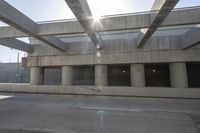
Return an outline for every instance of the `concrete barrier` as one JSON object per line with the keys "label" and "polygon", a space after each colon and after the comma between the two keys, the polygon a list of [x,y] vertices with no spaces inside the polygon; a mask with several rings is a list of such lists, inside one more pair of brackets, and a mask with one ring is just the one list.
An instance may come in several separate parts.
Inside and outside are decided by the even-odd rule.
{"label": "concrete barrier", "polygon": [[200,97],[200,89],[198,88],[175,88],[155,87],[145,87],[141,88],[131,87],[121,87],[107,86],[103,87],[89,86],[71,86],[51,85],[39,85],[19,84],[0,84],[0,92],[24,93],[33,93],[52,94],[73,95],[91,95],[108,96],[112,96],[133,97],[150,97],[171,98],[184,98],[199,99]]}

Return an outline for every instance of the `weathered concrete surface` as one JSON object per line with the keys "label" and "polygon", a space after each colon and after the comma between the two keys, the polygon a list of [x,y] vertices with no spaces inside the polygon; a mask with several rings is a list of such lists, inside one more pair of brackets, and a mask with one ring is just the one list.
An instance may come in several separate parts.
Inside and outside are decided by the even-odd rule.
{"label": "weathered concrete surface", "polygon": [[149,28],[147,29],[146,30],[143,34],[144,35],[139,35],[138,38],[138,42],[137,46],[140,48],[144,46],[151,36],[154,34],[158,27],[160,27],[160,26],[166,18],[170,13],[175,6],[179,1],[180,0],[156,0],[153,6],[153,9],[151,10],[159,10],[158,14],[156,16],[151,23]]}
{"label": "weathered concrete surface", "polygon": [[132,64],[130,65],[131,75],[131,86],[136,87],[145,87],[145,73],[144,64]]}
{"label": "weathered concrete surface", "polygon": [[29,44],[19,40],[12,38],[8,38],[10,39],[0,39],[0,45],[6,46],[12,48],[22,51],[30,53],[34,52],[33,51],[33,46]]}
{"label": "weathered concrete surface", "polygon": [[170,71],[170,74],[171,86],[177,88],[188,88],[188,84],[187,71],[186,63],[183,63],[180,62],[176,63],[170,63],[169,67]]}
{"label": "weathered concrete surface", "polygon": [[200,37],[199,39],[200,33],[200,28],[193,28],[190,30],[182,36],[182,47],[183,49],[187,49],[195,46],[199,44],[200,44]]}
{"label": "weathered concrete surface", "polygon": [[38,27],[37,23],[36,23],[32,20],[16,9],[6,2],[7,1],[2,0],[1,2],[0,0],[0,20],[17,29],[25,33],[25,34],[33,36],[43,42],[44,42],[49,45],[53,47],[62,51],[65,51],[66,49],[64,43],[62,41],[55,37],[51,38],[52,37],[43,37],[39,36],[37,32],[38,32]]}
{"label": "weathered concrete surface", "polygon": [[39,67],[31,67],[30,82],[31,85],[38,85],[43,83],[44,72],[43,68]]}
{"label": "weathered concrete surface", "polygon": [[[104,53],[116,53],[123,52],[121,53],[133,52],[137,52],[142,51],[140,52],[155,51],[168,50],[181,49],[181,40],[180,35],[168,36],[154,37],[149,40],[148,45],[144,45],[146,46],[142,49],[138,49],[137,46],[137,39],[132,36],[133,37],[127,36],[127,38],[125,34],[124,38],[120,39],[113,39],[113,38],[110,40],[104,40],[104,42],[103,49],[99,52]],[[68,43],[66,52],[61,52],[57,50],[42,44],[41,42],[34,39],[31,39],[30,42],[34,47],[34,52],[28,55],[30,56],[34,56],[51,55],[75,55],[84,54],[82,55],[91,54],[95,54],[97,51],[93,44],[89,41],[77,42],[72,43]],[[70,40],[63,38],[63,42],[64,40],[66,42]],[[36,45],[39,44],[41,45]]]}
{"label": "weathered concrete surface", "polygon": [[95,85],[98,86],[107,86],[108,84],[108,74],[107,65],[95,65]]}
{"label": "weathered concrete surface", "polygon": [[[115,16],[105,17],[101,19],[101,25],[103,26],[103,30],[101,27],[97,27],[96,26],[95,31],[110,31],[123,30],[134,29],[149,28],[152,21],[155,17],[158,14],[154,13],[150,13],[146,12],[148,13],[138,14],[131,14],[127,15]],[[84,31],[78,21],[74,20],[67,20],[69,21],[59,22],[54,22],[48,23],[38,24],[38,35],[40,36],[53,35],[63,35],[67,34],[84,33]],[[159,26],[163,27],[170,26],[184,25],[199,24],[200,20],[199,11],[200,13],[200,8],[196,8],[192,9],[185,9],[174,11],[172,11],[162,24]],[[20,31],[11,27],[0,27],[0,38],[17,37],[26,37],[29,36]]]}
{"label": "weathered concrete surface", "polygon": [[38,93],[53,94],[57,94],[78,95],[90,95],[97,96],[95,95],[106,96],[122,96],[135,97],[133,96],[142,97],[160,97],[179,98],[200,98],[200,89],[194,88],[196,89],[188,88],[172,88],[152,87],[146,87],[142,88],[132,87],[124,87],[104,86],[68,86],[42,85],[38,85],[18,84],[0,84],[0,92],[11,92],[32,93]]}
{"label": "weathered concrete surface", "polygon": [[26,133],[76,133],[78,132],[83,133],[97,133],[101,132],[110,133],[132,133],[134,132],[141,133],[197,133],[197,128],[198,124],[193,121],[199,122],[200,102],[198,100],[152,99],[127,98],[119,97],[101,97],[69,96],[33,95],[5,94],[1,94],[0,107],[1,105],[0,122],[0,131],[5,131],[2,133],[13,133],[12,131],[23,133],[26,131]]}
{"label": "weathered concrete surface", "polygon": [[180,50],[172,50],[168,51],[164,50],[156,51],[137,51],[129,52],[123,53],[125,52],[117,53],[119,52],[107,53],[101,53],[100,57],[97,56],[96,53],[92,54],[79,55],[69,56],[71,55],[53,56],[45,56],[31,57],[31,56],[27,58],[27,63],[25,64],[27,67],[36,66],[53,66],[74,65],[84,65],[105,64],[118,64],[147,63],[160,63],[181,62],[185,62],[200,61],[200,49],[190,49],[186,51]]}
{"label": "weathered concrete surface", "polygon": [[91,11],[87,2],[87,0],[65,0],[65,1],[68,5],[71,10],[76,17],[79,22],[84,30],[88,35],[93,43],[97,48],[100,48],[102,45],[102,40],[100,34],[95,31],[94,27],[95,23],[92,17],[92,15]]}
{"label": "weathered concrete surface", "polygon": [[74,75],[74,70],[72,66],[62,66],[62,85],[73,85]]}

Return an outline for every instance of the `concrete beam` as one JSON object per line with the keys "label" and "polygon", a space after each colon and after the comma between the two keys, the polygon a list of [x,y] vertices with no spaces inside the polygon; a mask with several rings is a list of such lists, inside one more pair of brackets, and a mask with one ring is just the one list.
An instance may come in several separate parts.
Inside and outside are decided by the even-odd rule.
{"label": "concrete beam", "polygon": [[[151,13],[147,12],[149,13],[139,14],[132,14],[120,16],[115,16],[105,17],[101,19],[101,22],[103,29],[99,27],[95,27],[95,30],[99,32],[111,31],[128,30],[134,29],[149,28],[152,21],[155,17],[156,17],[157,13]],[[58,35],[75,34],[84,33],[84,31],[78,21],[74,20],[72,21],[56,22],[46,23],[42,23],[38,24],[38,34],[39,36]],[[192,9],[183,9],[175,11],[172,11],[162,24],[160,26],[162,27],[171,26],[190,25],[195,24],[199,24],[200,22],[200,18],[199,11],[200,13],[200,8],[196,8]],[[28,35],[12,27],[0,27],[0,38],[21,37],[27,37]]]}
{"label": "concrete beam", "polygon": [[95,23],[92,17],[92,14],[88,5],[87,0],[65,0],[68,5],[78,20],[84,30],[88,35],[93,43],[95,44],[97,48],[100,48],[102,45],[102,40],[100,36],[97,32],[96,33],[94,28],[93,28],[95,24]]}
{"label": "concrete beam", "polygon": [[165,2],[167,1],[165,0],[155,0],[151,9],[151,11],[158,10],[160,10]]}
{"label": "concrete beam", "polygon": [[142,47],[144,46],[149,39],[154,33],[157,29],[162,24],[165,19],[169,14],[175,6],[179,1],[180,0],[156,0],[153,6],[153,10],[156,9],[154,10],[159,10],[158,14],[156,16],[153,20],[153,21],[148,29],[147,28],[143,34],[140,33],[138,37],[138,42],[137,47],[141,48]]}
{"label": "concrete beam", "polygon": [[47,55],[41,56],[31,56],[27,57],[27,61],[25,66],[29,67],[34,66],[40,66],[45,67],[56,66],[73,65],[71,66],[82,65],[86,65],[107,64],[132,64],[139,63],[137,64],[150,63],[165,63],[170,62],[168,63],[179,62],[189,62],[196,61],[194,62],[200,61],[199,55],[200,51],[200,49],[190,49],[186,51],[182,50],[169,50],[171,51],[165,50],[157,50],[143,51],[125,52],[121,52],[101,53],[101,57],[97,56],[96,53],[92,54],[86,54],[72,55],[74,56],[68,55],[63,55],[57,56],[53,55],[51,56]]}
{"label": "concrete beam", "polygon": [[6,2],[7,1],[1,0],[0,3],[0,20],[15,28],[24,33],[28,35],[28,36],[32,36],[43,42],[44,42],[49,45],[53,47],[62,51],[65,51],[65,45],[64,47],[62,41],[57,39],[51,38],[40,37],[38,34],[38,27],[37,23],[36,23],[19,11]]}
{"label": "concrete beam", "polygon": [[31,53],[33,52],[33,48],[32,45],[29,44],[19,40],[12,38],[8,38],[10,39],[0,39],[0,45],[6,46],[12,48],[22,51],[26,52]]}
{"label": "concrete beam", "polygon": [[198,28],[194,28],[190,30],[183,35],[181,41],[182,39],[181,47],[182,45],[182,49],[188,49],[200,44],[200,29]]}

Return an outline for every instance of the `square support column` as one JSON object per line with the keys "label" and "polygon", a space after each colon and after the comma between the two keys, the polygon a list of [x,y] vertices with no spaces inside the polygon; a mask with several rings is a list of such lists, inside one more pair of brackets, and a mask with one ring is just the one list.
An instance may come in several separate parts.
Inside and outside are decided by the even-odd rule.
{"label": "square support column", "polygon": [[108,76],[107,65],[96,65],[95,68],[95,85],[98,86],[107,86],[108,82]]}
{"label": "square support column", "polygon": [[131,73],[131,86],[136,87],[145,87],[145,75],[144,64],[132,64],[130,65]]}
{"label": "square support column", "polygon": [[42,67],[31,67],[30,83],[32,85],[36,85],[43,84],[44,76],[44,71]]}
{"label": "square support column", "polygon": [[188,86],[187,72],[186,63],[172,63],[169,65],[170,67],[169,66],[170,70],[170,75],[171,87],[178,88],[187,88]]}
{"label": "square support column", "polygon": [[73,66],[62,66],[62,85],[64,85],[68,86],[73,85],[74,77],[74,71]]}

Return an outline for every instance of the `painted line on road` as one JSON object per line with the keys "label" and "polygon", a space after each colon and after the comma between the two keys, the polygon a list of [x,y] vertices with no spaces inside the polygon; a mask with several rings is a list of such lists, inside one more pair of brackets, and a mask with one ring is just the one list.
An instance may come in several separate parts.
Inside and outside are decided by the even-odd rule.
{"label": "painted line on road", "polygon": [[95,110],[99,110],[112,111],[120,111],[133,112],[139,112],[142,110],[136,109],[127,109],[113,108],[107,108],[93,107],[78,107],[81,109]]}

